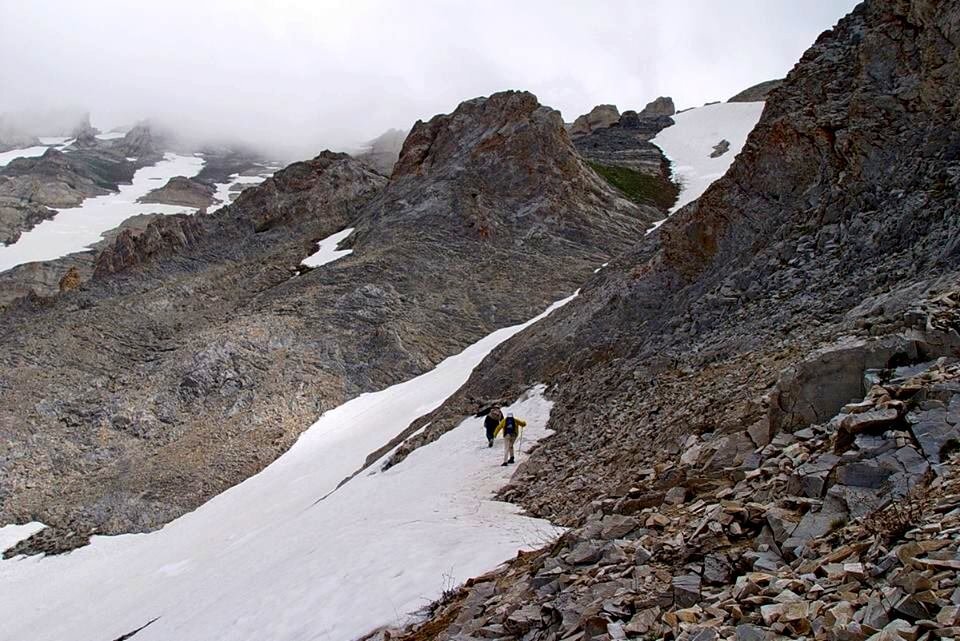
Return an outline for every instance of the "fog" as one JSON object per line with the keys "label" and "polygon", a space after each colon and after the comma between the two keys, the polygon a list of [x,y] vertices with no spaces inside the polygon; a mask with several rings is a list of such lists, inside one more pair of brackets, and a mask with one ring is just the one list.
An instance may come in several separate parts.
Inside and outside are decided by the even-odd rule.
{"label": "fog", "polygon": [[671,95],[680,108],[727,98],[752,84],[785,75],[814,40],[857,3],[847,0],[731,0],[505,1],[418,0],[414,2],[203,0],[144,3],[126,0],[44,1],[0,0],[0,112],[82,108],[91,112],[93,124],[105,130],[149,117],[188,135],[213,140],[243,140],[289,159],[312,155],[324,147],[351,148],[389,128],[408,129],[414,121],[452,110],[461,100],[505,89],[528,89],[570,121],[599,102],[637,109],[658,95]]}

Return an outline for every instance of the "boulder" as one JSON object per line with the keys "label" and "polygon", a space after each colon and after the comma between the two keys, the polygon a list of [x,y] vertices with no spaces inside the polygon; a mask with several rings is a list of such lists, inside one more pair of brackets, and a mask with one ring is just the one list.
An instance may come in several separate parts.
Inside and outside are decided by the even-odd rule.
{"label": "boulder", "polygon": [[676,111],[672,98],[661,96],[648,103],[639,114],[640,118],[647,117],[670,116],[675,115]]}
{"label": "boulder", "polygon": [[620,113],[615,105],[605,104],[594,107],[589,113],[579,116],[570,127],[569,132],[572,137],[586,135],[595,130],[607,128],[619,122],[620,120]]}

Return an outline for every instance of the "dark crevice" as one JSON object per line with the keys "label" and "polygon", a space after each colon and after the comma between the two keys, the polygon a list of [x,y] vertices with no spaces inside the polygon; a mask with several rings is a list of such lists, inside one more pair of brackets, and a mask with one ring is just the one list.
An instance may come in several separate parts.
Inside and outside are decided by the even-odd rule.
{"label": "dark crevice", "polygon": [[161,617],[156,617],[145,624],[113,640],[114,641],[125,641],[131,638],[138,633],[159,619]]}

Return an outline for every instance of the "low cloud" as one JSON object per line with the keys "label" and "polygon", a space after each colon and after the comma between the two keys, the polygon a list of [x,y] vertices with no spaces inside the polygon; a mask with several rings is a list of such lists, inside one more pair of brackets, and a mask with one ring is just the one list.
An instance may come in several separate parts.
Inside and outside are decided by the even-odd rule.
{"label": "low cloud", "polygon": [[415,120],[453,109],[463,99],[511,88],[531,90],[570,120],[599,103],[616,103],[621,109],[638,108],[658,95],[672,95],[679,108],[727,98],[747,86],[785,74],[821,31],[830,27],[856,3],[845,0],[806,0],[801,3],[746,1],[616,1],[589,3],[576,1],[478,2],[423,0],[413,3],[345,1],[341,2],[173,1],[158,3],[94,0],[80,3],[0,1],[0,111],[47,110],[79,105],[91,112],[94,124],[107,129],[151,117],[191,136],[217,140],[240,140],[268,149],[288,159],[312,155],[324,147],[351,148],[391,127],[408,128]]}

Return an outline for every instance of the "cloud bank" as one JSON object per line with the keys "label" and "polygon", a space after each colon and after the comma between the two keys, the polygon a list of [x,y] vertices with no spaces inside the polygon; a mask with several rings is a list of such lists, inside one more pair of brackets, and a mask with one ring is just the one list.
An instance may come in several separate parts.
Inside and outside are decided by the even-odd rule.
{"label": "cloud bank", "polygon": [[308,156],[323,148],[350,148],[390,127],[408,128],[415,120],[451,110],[464,99],[512,88],[531,90],[546,104],[559,109],[568,121],[599,103],[615,103],[622,109],[639,108],[658,95],[672,95],[679,108],[727,98],[751,84],[784,75],[816,37],[855,5],[851,0],[806,0],[794,3],[753,0],[706,1],[624,0],[593,2],[550,0],[464,2],[451,0],[420,0],[416,2],[330,1],[169,0],[159,3],[95,0],[85,2],[0,0],[0,112],[81,106],[91,112],[95,125],[107,129],[151,116],[193,136],[249,141],[289,158]]}

